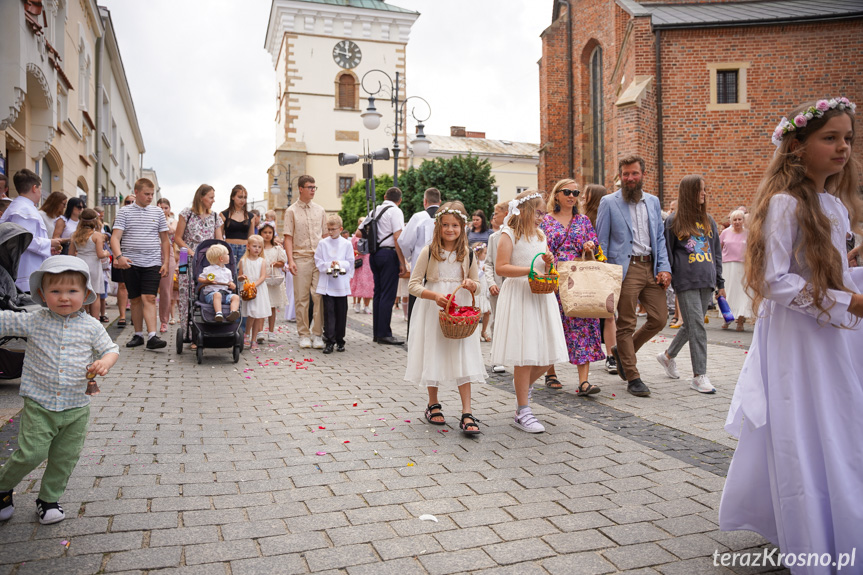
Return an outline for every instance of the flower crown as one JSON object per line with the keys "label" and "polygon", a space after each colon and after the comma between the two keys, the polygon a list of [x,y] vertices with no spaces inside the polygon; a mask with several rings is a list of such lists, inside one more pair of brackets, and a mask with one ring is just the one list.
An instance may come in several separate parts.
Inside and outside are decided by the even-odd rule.
{"label": "flower crown", "polygon": [[440,208],[436,213],[434,219],[439,220],[442,216],[447,214],[461,217],[466,224],[467,222],[467,217],[462,211],[451,208],[441,210]]}
{"label": "flower crown", "polygon": [[479,243],[474,245],[472,249],[476,252],[487,248],[487,244],[485,243]]}
{"label": "flower crown", "polygon": [[774,130],[772,137],[772,141],[774,145],[779,146],[784,135],[806,126],[811,119],[822,117],[827,110],[834,109],[847,110],[854,115],[856,108],[856,104],[844,97],[840,97],[827,100],[818,100],[814,106],[810,106],[807,110],[791,119],[783,117],[780,122]]}
{"label": "flower crown", "polygon": [[530,200],[537,198],[543,198],[539,193],[532,193],[520,199],[514,199],[509,202],[508,207],[508,216],[515,215],[515,216],[520,215],[520,211],[518,207],[522,204]]}

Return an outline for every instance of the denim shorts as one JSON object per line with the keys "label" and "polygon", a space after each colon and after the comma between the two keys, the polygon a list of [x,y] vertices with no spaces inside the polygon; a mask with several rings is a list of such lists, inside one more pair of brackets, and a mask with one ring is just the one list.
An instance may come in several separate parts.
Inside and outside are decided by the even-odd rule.
{"label": "denim shorts", "polygon": [[203,298],[204,303],[211,304],[213,303],[214,296],[217,292],[222,294],[222,302],[226,304],[230,302],[233,297],[239,297],[238,294],[234,294],[224,290],[218,290],[205,294]]}

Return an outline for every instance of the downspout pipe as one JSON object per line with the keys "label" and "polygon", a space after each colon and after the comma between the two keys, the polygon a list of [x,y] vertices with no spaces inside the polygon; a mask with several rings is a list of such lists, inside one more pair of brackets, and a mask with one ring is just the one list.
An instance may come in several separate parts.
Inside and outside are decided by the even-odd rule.
{"label": "downspout pipe", "polygon": [[574,135],[575,131],[573,106],[574,106],[573,96],[574,90],[574,83],[572,53],[572,18],[571,6],[569,0],[558,0],[558,3],[566,6],[567,16],[567,86],[568,96],[567,100],[568,114],[569,135],[568,142],[568,157],[569,179],[575,179],[574,162]]}
{"label": "downspout pipe", "polygon": [[661,30],[655,28],[655,57],[656,97],[657,127],[657,175],[658,179],[657,188],[658,196],[661,205],[664,205],[664,175],[663,122],[661,60]]}
{"label": "downspout pipe", "polygon": [[102,89],[102,76],[101,72],[103,41],[103,37],[99,36],[96,40],[95,72],[96,76],[95,113],[95,123],[96,127],[94,136],[96,161],[95,165],[94,186],[94,199],[102,196],[99,192],[101,176],[102,152],[100,127],[101,129]]}

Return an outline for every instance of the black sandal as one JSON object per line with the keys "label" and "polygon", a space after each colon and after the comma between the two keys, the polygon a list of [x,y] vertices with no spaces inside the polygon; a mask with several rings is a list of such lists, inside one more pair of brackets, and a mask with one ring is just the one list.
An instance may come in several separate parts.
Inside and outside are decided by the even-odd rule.
{"label": "black sandal", "polygon": [[[425,418],[427,422],[433,425],[437,425],[441,426],[446,424],[445,418],[442,412],[442,407],[439,403],[428,405],[425,411]],[[432,419],[440,416],[441,419],[440,422]],[[431,411],[436,409],[439,411],[435,413]]]}
{"label": "black sandal", "polygon": [[594,385],[586,380],[579,385],[576,394],[578,396],[585,396],[599,393],[601,391],[600,387]]}
{"label": "black sandal", "polygon": [[[470,413],[463,413],[460,422],[459,426],[462,431],[465,435],[475,435],[481,433],[478,424],[482,422]],[[470,422],[466,422],[465,419],[470,419]]]}
{"label": "black sandal", "polygon": [[122,319],[118,319],[116,326],[116,327],[121,328],[123,328],[127,326],[127,322],[125,318],[120,318]]}
{"label": "black sandal", "polygon": [[555,390],[559,390],[563,388],[563,384],[559,380],[555,374],[551,375],[545,375],[545,386],[551,389]]}

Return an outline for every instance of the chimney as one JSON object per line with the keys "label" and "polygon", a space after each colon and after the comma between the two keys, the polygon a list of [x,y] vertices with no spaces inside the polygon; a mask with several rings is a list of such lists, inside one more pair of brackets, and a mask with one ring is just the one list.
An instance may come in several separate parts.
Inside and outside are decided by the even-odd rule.
{"label": "chimney", "polygon": [[451,136],[454,137],[465,137],[466,135],[465,127],[461,126],[451,126]]}

